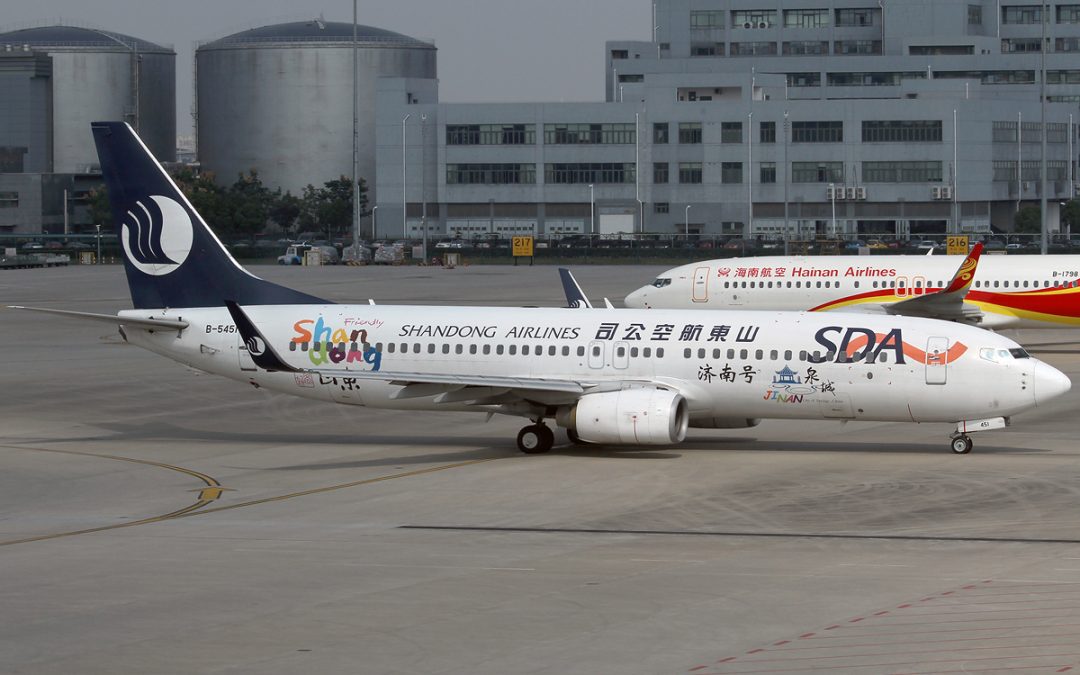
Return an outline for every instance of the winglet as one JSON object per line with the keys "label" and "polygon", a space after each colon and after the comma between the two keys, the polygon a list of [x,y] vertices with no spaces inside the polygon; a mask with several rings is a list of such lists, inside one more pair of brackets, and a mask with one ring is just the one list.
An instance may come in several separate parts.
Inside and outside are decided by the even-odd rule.
{"label": "winglet", "polygon": [[298,372],[300,370],[284,363],[235,301],[226,300],[225,304],[235,324],[254,363],[259,367],[268,371]]}
{"label": "winglet", "polygon": [[973,280],[983,248],[983,242],[977,242],[961,264],[951,281],[941,293],[966,293]]}
{"label": "winglet", "polygon": [[567,307],[576,309],[585,308],[592,308],[592,305],[571,273],[567,268],[559,268],[559,272],[567,302]]}

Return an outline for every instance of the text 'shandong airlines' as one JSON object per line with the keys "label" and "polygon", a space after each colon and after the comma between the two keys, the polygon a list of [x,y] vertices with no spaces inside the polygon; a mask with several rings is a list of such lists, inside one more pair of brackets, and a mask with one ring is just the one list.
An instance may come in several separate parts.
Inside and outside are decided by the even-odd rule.
{"label": "text 'shandong airlines'", "polygon": [[673,310],[384,306],[334,304],[259,280],[234,261],[128,125],[121,123],[94,123],[93,130],[125,254],[134,307],[115,316],[69,312],[74,316],[116,322],[127,341],[198,369],[276,391],[340,404],[414,410],[448,410],[506,414],[529,419],[516,438],[519,449],[533,454],[552,448],[551,419],[576,443],[664,445],[682,442],[689,428],[736,428],[756,425],[761,418],[865,420],[956,423],[950,448],[959,453],[971,451],[970,432],[1004,427],[1010,416],[1046,403],[1070,389],[1069,379],[1007,338],[967,325],[911,317],[764,311],[704,312]]}
{"label": "text 'shandong airlines'", "polygon": [[625,298],[626,306],[636,308],[663,308],[756,309],[860,312],[946,319],[993,329],[1021,327],[1080,327],[1080,255],[1030,256],[981,256],[981,243],[967,256],[835,256],[803,257],[773,256],[711,260],[675,267]]}

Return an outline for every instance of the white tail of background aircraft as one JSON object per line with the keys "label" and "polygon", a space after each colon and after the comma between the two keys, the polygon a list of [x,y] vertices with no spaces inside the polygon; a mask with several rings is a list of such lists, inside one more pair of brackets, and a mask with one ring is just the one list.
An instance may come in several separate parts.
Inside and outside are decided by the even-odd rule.
{"label": "white tail of background aircraft", "polygon": [[1067,376],[1031,357],[1012,340],[969,326],[909,317],[811,314],[792,312],[710,312],[619,309],[595,310],[335,304],[258,279],[236,263],[127,124],[95,122],[93,129],[121,243],[134,307],[115,316],[54,312],[116,323],[127,341],[198,369],[287,394],[350,405],[413,410],[453,410],[514,415],[531,420],[517,435],[518,448],[529,453],[548,451],[555,438],[545,421],[555,420],[575,443],[665,445],[682,442],[689,428],[736,428],[756,425],[761,418],[944,422],[958,424],[950,447],[959,454],[971,451],[970,431],[1004,427],[1011,416],[1047,402],[1070,388]]}

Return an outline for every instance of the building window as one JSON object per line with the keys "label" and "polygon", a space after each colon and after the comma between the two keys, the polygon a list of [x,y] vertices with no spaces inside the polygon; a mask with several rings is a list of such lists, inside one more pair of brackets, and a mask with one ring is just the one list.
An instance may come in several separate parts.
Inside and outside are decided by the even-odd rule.
{"label": "building window", "polygon": [[950,56],[955,55],[974,55],[974,45],[929,45],[921,46],[913,45],[909,47],[909,55],[918,55],[922,56],[931,55],[946,55]]}
{"label": "building window", "polygon": [[742,183],[742,162],[721,162],[721,183],[726,184],[735,184]]}
{"label": "building window", "polygon": [[653,184],[667,184],[669,181],[669,164],[666,162],[653,162]]}
{"label": "building window", "polygon": [[17,208],[19,205],[19,193],[12,191],[0,192],[0,208]]}
{"label": "building window", "polygon": [[782,53],[785,55],[828,55],[829,51],[829,45],[828,41],[787,41],[782,43]]}
{"label": "building window", "polygon": [[817,72],[802,72],[800,73],[791,73],[787,74],[787,82],[789,87],[816,87],[821,86],[821,74]]}
{"label": "building window", "polygon": [[654,213],[661,214],[667,214],[670,210],[670,206],[668,202],[655,202],[654,205]]}
{"label": "building window", "polygon": [[1080,51],[1080,38],[1074,38],[1056,38],[1054,49],[1057,52],[1076,52]]}
{"label": "building window", "polygon": [[836,17],[835,25],[839,27],[866,27],[875,25],[875,17],[879,10],[876,8],[850,8],[846,9],[835,9]]}
{"label": "building window", "polygon": [[770,42],[760,41],[758,42],[731,42],[729,51],[731,56],[752,56],[777,55],[777,46],[775,42]]}
{"label": "building window", "polygon": [[836,72],[827,74],[827,82],[829,86],[898,86],[906,79],[926,79],[927,75],[926,71],[912,71],[908,72]]}
{"label": "building window", "polygon": [[724,56],[725,44],[722,42],[710,42],[706,43],[700,42],[691,43],[690,57],[707,57]]}
{"label": "building window", "polygon": [[448,125],[446,127],[446,145],[536,145],[535,124],[491,124],[469,125]]}
{"label": "building window", "polygon": [[1039,6],[1031,5],[1023,6],[1001,6],[1002,24],[1038,24],[1042,22],[1041,9]]}
{"label": "building window", "polygon": [[751,10],[740,10],[732,11],[732,27],[753,28],[759,28],[772,27],[776,25],[777,15],[775,10],[763,10],[753,9]]}
{"label": "building window", "polygon": [[742,122],[721,122],[721,143],[742,143]]}
{"label": "building window", "polygon": [[882,53],[882,42],[879,40],[838,40],[834,42],[834,55],[873,55]]}
{"label": "building window", "polygon": [[690,11],[690,25],[692,29],[709,29],[724,28],[724,11]]}
{"label": "building window", "polygon": [[772,184],[776,183],[776,166],[775,162],[760,162],[759,182],[763,184]]}
{"label": "building window", "polygon": [[792,122],[792,143],[843,143],[843,121],[813,121],[811,122]]}
{"label": "building window", "polygon": [[942,122],[935,120],[925,121],[862,121],[862,141],[870,143],[898,142],[903,143],[922,143],[935,142],[940,143],[942,139]]}
{"label": "building window", "polygon": [[1080,4],[1071,4],[1069,5],[1058,5],[1056,19],[1057,23],[1075,24],[1080,23]]}
{"label": "building window", "polygon": [[1080,84],[1080,70],[1047,70],[1047,84]]}
{"label": "building window", "polygon": [[644,82],[644,74],[620,74],[618,78],[618,83],[639,83]]}
{"label": "building window", "polygon": [[907,183],[942,182],[942,161],[885,161],[877,162],[863,161],[862,166],[862,178],[865,183]]}
{"label": "building window", "polygon": [[1041,38],[1036,37],[1034,38],[1010,38],[1001,40],[1001,49],[1002,53],[1036,53],[1041,51]]}
{"label": "building window", "polygon": [[611,58],[614,60],[624,60],[629,58],[628,50],[622,49],[613,49],[611,52]]}
{"label": "building window", "polygon": [[534,164],[489,164],[485,163],[467,164],[447,164],[446,185],[458,185],[481,184],[493,185],[536,184],[536,170]]}
{"label": "building window", "polygon": [[1068,125],[1061,123],[1047,123],[1047,142],[1052,143],[1067,143],[1068,139]]}
{"label": "building window", "polygon": [[827,27],[829,24],[829,11],[826,9],[793,9],[783,11],[784,21],[784,27],[789,28],[816,28]]}
{"label": "building window", "polygon": [[580,124],[544,124],[544,144],[551,145],[600,144],[634,144],[636,140],[635,124],[631,123],[616,123],[594,124],[578,123]]}
{"label": "building window", "polygon": [[844,173],[843,162],[792,162],[792,183],[844,183]]}
{"label": "building window", "polygon": [[978,5],[968,5],[967,9],[968,21],[968,25],[982,25],[982,7]]}
{"label": "building window", "polygon": [[679,164],[679,182],[682,184],[702,184],[702,163],[698,162],[685,162]]}
{"label": "building window", "polygon": [[679,123],[679,144],[702,144],[702,123]]}
{"label": "building window", "polygon": [[1014,182],[1017,180],[1016,169],[1016,161],[1005,161],[995,160],[993,163],[993,181],[998,182],[1003,182],[1010,181]]}
{"label": "building window", "polygon": [[631,184],[635,183],[635,163],[549,163],[545,165],[545,182],[549,184]]}
{"label": "building window", "polygon": [[771,121],[765,121],[760,123],[759,134],[759,142],[764,144],[767,143],[776,143],[776,123]]}
{"label": "building window", "polygon": [[993,121],[992,137],[994,143],[1016,143],[1017,139],[1017,122],[1007,122]]}
{"label": "building window", "polygon": [[653,144],[667,144],[669,141],[669,123],[653,123]]}

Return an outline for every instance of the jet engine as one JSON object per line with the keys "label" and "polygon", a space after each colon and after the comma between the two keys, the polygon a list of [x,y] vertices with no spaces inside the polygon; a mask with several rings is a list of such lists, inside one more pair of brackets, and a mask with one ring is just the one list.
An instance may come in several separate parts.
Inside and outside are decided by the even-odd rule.
{"label": "jet engine", "polygon": [[740,418],[710,417],[700,418],[696,417],[690,420],[690,426],[694,428],[725,429],[752,428],[760,424],[761,420],[757,418]]}
{"label": "jet engine", "polygon": [[602,444],[650,445],[667,445],[681,442],[685,437],[689,420],[687,404],[682,395],[669,389],[650,387],[637,387],[585,395],[571,408],[561,411],[556,420],[583,441]]}

